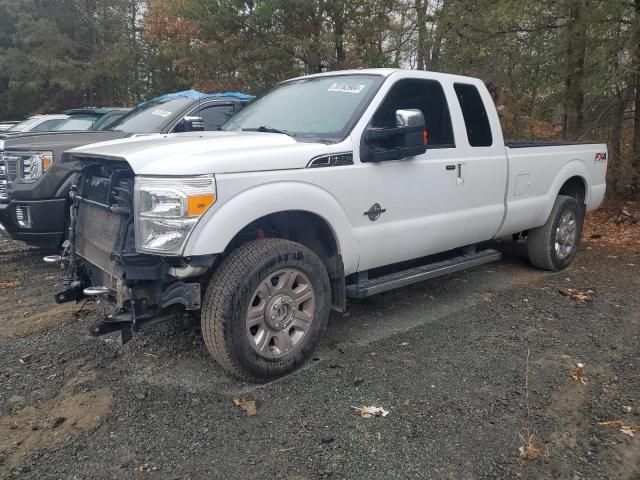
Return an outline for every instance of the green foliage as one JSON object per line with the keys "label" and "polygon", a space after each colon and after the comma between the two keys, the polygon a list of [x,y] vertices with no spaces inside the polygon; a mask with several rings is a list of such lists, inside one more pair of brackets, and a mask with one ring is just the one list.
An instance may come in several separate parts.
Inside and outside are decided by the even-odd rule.
{"label": "green foliage", "polygon": [[640,190],[640,87],[640,10],[640,0],[533,0],[527,3],[510,0],[9,0],[0,0],[0,119],[19,118],[35,112],[56,111],[82,105],[130,105],[159,93],[192,87],[208,91],[239,90],[260,94],[283,79],[316,72],[347,68],[376,67],[422,68],[476,76],[494,84],[506,137],[583,139],[592,136],[609,140],[614,161],[613,185],[620,191]]}
{"label": "green foliage", "polygon": [[142,2],[135,0],[20,0],[0,0],[0,119],[19,119],[36,112],[53,112],[72,107],[94,105],[131,105],[148,96],[177,85],[185,86],[179,75],[163,76],[160,71],[166,66],[142,40],[141,22],[144,11]]}

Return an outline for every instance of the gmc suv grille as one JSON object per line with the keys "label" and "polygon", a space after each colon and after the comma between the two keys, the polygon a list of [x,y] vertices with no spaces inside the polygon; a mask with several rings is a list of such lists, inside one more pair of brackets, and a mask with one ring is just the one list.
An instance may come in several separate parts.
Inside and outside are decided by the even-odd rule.
{"label": "gmc suv grille", "polygon": [[9,157],[3,153],[0,157],[0,201],[5,201],[9,199],[8,186],[18,178],[18,159],[15,157]]}
{"label": "gmc suv grille", "polygon": [[8,183],[6,177],[6,169],[4,163],[0,157],[0,201],[8,200],[8,196],[7,187]]}

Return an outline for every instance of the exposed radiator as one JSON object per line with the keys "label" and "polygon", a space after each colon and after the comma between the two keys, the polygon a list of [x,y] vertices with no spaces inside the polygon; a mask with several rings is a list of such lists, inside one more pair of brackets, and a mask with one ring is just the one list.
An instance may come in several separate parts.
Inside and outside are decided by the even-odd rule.
{"label": "exposed radiator", "polygon": [[118,247],[120,231],[120,227],[123,217],[100,207],[81,201],[78,210],[78,215],[76,225],[75,248],[77,254],[106,272],[112,273],[113,265],[111,257]]}

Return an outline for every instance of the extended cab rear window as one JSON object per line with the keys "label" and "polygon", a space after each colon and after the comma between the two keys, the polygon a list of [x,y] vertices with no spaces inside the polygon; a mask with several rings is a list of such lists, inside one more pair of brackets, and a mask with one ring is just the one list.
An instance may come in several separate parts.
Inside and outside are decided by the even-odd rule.
{"label": "extended cab rear window", "polygon": [[454,87],[462,112],[464,118],[469,144],[473,147],[487,147],[493,145],[492,133],[488,117],[484,103],[476,87],[472,85],[456,83]]}

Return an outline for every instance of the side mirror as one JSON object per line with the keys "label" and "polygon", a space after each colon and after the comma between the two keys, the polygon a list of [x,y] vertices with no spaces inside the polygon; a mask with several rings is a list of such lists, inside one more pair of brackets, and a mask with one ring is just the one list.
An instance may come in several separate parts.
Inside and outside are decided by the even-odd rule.
{"label": "side mirror", "polygon": [[425,121],[423,113],[417,109],[403,109],[395,111],[396,121],[396,127],[378,128],[370,127],[365,131],[361,148],[361,162],[372,162],[398,160],[425,153],[427,148],[425,137]]}
{"label": "side mirror", "polygon": [[197,116],[185,116],[182,121],[184,130],[185,132],[192,131],[204,131],[204,118]]}

